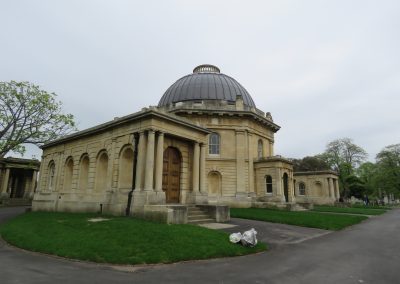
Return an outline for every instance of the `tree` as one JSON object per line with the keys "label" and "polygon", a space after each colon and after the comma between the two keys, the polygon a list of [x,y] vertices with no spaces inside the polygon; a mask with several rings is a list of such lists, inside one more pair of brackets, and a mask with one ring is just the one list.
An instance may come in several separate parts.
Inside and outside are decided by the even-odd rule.
{"label": "tree", "polygon": [[378,174],[377,175],[377,182],[379,189],[387,193],[385,194],[392,193],[396,195],[400,195],[400,144],[396,144],[394,145],[390,145],[386,147],[380,152],[376,155],[376,162]]}
{"label": "tree", "polygon": [[22,154],[26,151],[24,144],[33,144],[38,146],[67,134],[76,130],[74,120],[72,114],[63,114],[61,107],[63,103],[56,101],[56,94],[47,92],[41,89],[37,86],[28,82],[18,82],[13,81],[9,82],[0,82],[0,158],[3,158],[9,151]]}
{"label": "tree", "polygon": [[319,154],[315,156],[308,156],[301,159],[292,159],[293,165],[293,169],[295,172],[298,171],[319,171],[328,170],[331,168],[330,167]]}
{"label": "tree", "polygon": [[374,163],[370,162],[366,162],[362,164],[361,164],[356,171],[356,174],[364,185],[366,193],[369,195],[373,196],[378,197],[380,196],[378,191],[377,184],[377,180],[379,172],[378,171],[378,166]]}
{"label": "tree", "polygon": [[353,141],[349,138],[343,138],[332,141],[328,144],[325,151],[322,156],[325,161],[332,167],[332,169],[338,172],[340,185],[344,193],[345,197],[349,197],[350,193],[349,184],[346,179],[351,176],[354,172],[355,168],[365,161],[368,155],[364,149],[353,143]]}

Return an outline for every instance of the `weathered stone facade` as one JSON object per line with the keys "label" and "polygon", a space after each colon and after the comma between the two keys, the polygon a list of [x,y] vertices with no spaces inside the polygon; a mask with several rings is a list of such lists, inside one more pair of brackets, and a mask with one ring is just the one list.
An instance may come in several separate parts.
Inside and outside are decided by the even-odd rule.
{"label": "weathered stone facade", "polygon": [[37,176],[40,166],[40,162],[37,160],[14,158],[6,158],[0,159],[0,202],[6,204],[17,204],[15,205],[30,203],[30,201],[33,197],[37,183]]}
{"label": "weathered stone facade", "polygon": [[299,202],[309,202],[320,205],[325,204],[333,204],[339,200],[340,196],[339,189],[338,176],[336,172],[330,171],[316,171],[312,172],[294,172],[294,184],[296,200]]}
{"label": "weathered stone facade", "polygon": [[270,114],[258,110],[248,93],[234,79],[219,73],[219,69],[212,66],[200,67],[196,68],[194,73],[179,80],[168,89],[157,107],[146,108],[141,111],[71,135],[44,145],[39,190],[34,199],[33,210],[97,212],[102,211],[118,215],[129,214],[176,223],[185,223],[187,219],[186,205],[210,205],[206,212],[214,212],[214,218],[229,218],[229,214],[224,213],[214,205],[228,205],[238,207],[249,207],[257,203],[295,204],[296,198],[292,164],[287,160],[274,155],[274,134],[281,128],[274,123]]}

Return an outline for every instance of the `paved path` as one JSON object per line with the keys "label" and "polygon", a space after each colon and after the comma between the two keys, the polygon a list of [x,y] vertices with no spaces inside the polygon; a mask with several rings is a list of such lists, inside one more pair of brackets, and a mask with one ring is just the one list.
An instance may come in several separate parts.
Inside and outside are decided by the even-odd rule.
{"label": "paved path", "polygon": [[[162,265],[139,267],[111,267],[70,261],[27,252],[0,243],[0,283],[14,283],[170,283],[324,283],[400,283],[400,209],[394,209],[383,215],[368,219],[362,223],[338,232],[327,234],[298,243],[278,246],[267,252],[249,256],[202,261],[196,261],[167,265]],[[0,209],[0,222],[6,218],[2,217],[4,209]]]}

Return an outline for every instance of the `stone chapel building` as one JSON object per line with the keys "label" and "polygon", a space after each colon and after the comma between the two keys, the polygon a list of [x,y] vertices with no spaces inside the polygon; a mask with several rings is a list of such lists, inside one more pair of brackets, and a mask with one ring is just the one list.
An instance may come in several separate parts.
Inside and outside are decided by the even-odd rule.
{"label": "stone chapel building", "polygon": [[297,200],[301,203],[332,203],[339,198],[337,176],[334,172],[302,173],[295,175],[290,161],[274,154],[274,135],[280,128],[273,120],[269,112],[265,113],[257,108],[250,94],[233,78],[221,73],[217,67],[212,65],[199,65],[192,73],[181,78],[169,87],[160,100],[157,106],[144,108],[140,111],[70,135],[44,145],[40,174],[39,187],[33,199],[33,210],[88,212],[100,211],[118,215],[131,214],[173,223],[185,223],[191,220],[190,212],[195,204],[219,222],[230,217],[226,205],[234,207],[269,206],[295,206]]}

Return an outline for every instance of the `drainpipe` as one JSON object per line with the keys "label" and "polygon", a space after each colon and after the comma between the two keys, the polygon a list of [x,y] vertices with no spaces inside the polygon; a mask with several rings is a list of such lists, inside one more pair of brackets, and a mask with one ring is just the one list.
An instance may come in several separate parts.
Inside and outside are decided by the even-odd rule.
{"label": "drainpipe", "polygon": [[132,181],[132,186],[131,190],[128,194],[128,200],[126,209],[125,213],[127,217],[128,216],[130,215],[130,211],[133,195],[133,193],[136,181],[136,174],[135,176],[137,164],[138,146],[138,137],[135,135],[133,139],[134,139],[134,150],[133,167],[132,172],[133,170]]}

